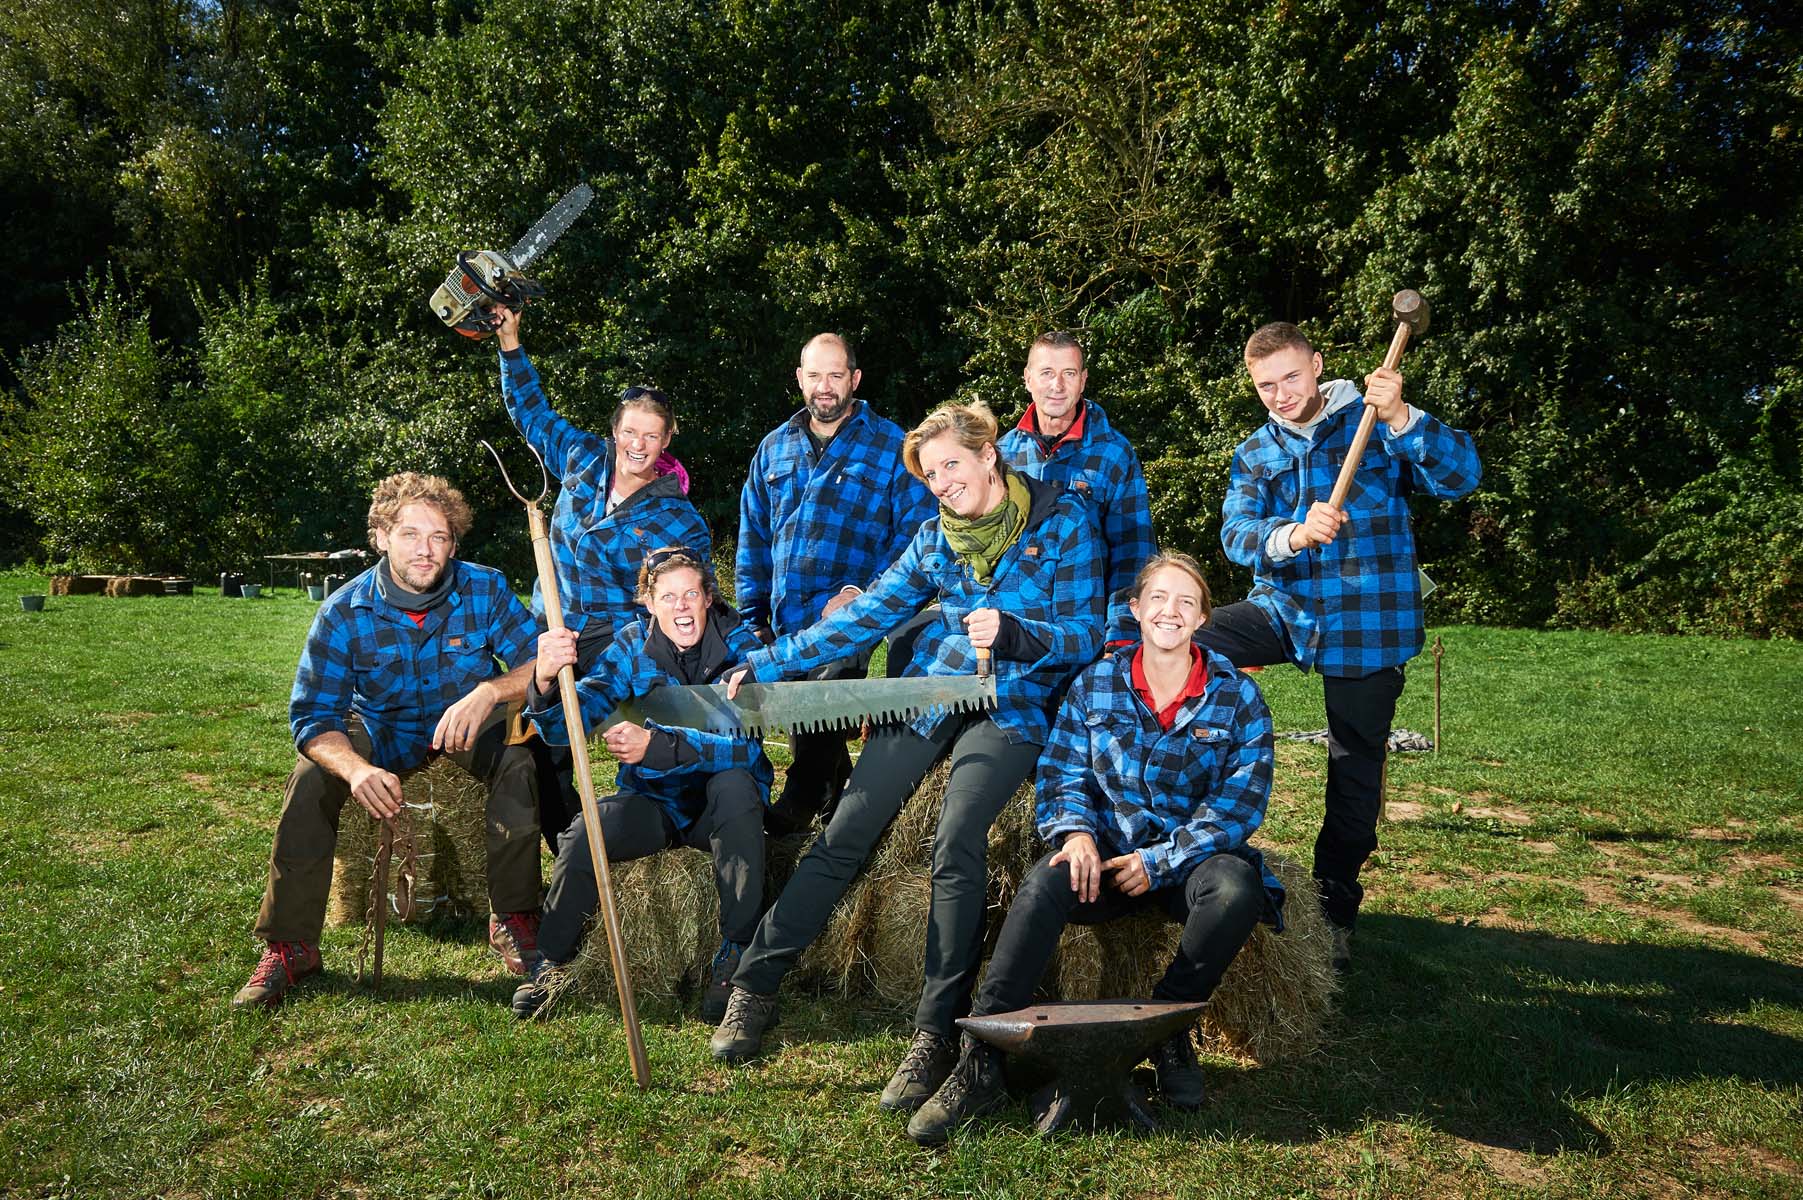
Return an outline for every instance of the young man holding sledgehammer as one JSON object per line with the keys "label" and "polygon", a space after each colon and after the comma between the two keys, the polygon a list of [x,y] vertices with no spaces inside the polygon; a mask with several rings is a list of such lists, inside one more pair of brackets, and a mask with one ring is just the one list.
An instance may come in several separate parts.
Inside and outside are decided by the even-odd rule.
{"label": "young man holding sledgehammer", "polygon": [[[1474,440],[1402,400],[1403,377],[1392,366],[1408,336],[1400,330],[1386,365],[1366,377],[1364,396],[1346,379],[1320,383],[1324,360],[1296,325],[1278,321],[1259,328],[1248,341],[1243,359],[1269,420],[1235,449],[1223,511],[1222,542],[1228,558],[1253,570],[1256,584],[1245,601],[1219,607],[1195,638],[1241,667],[1288,662],[1323,675],[1329,744],[1325,818],[1315,846],[1314,873],[1324,912],[1335,934],[1334,966],[1342,972],[1350,965],[1350,940],[1363,893],[1357,877],[1375,848],[1387,738],[1404,681],[1402,665],[1423,648],[1424,623],[1407,499],[1414,490],[1449,500],[1471,493],[1481,479]],[[1412,291],[1396,298],[1399,324],[1425,328],[1425,306]],[[1343,465],[1360,439],[1361,424],[1368,439],[1345,488],[1335,486]]]}

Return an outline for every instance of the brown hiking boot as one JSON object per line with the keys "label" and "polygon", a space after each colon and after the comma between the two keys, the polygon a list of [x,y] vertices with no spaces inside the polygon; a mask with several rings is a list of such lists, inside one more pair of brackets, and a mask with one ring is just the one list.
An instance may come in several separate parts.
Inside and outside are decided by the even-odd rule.
{"label": "brown hiking boot", "polygon": [[955,1128],[1002,1106],[1007,1101],[1002,1052],[965,1034],[963,1039],[961,1055],[942,1085],[914,1114],[907,1127],[908,1137],[923,1145],[943,1144]]}
{"label": "brown hiking boot", "polygon": [[537,956],[537,937],[540,920],[539,911],[498,914],[490,914],[488,944],[500,956],[510,973],[521,976],[528,975],[528,963]]}
{"label": "brown hiking boot", "polygon": [[290,988],[304,978],[321,970],[321,959],[317,946],[311,943],[273,941],[269,943],[246,984],[235,994],[231,1002],[234,1009],[279,1006]]}
{"label": "brown hiking boot", "polygon": [[956,1040],[925,1030],[916,1030],[911,1046],[882,1093],[878,1104],[886,1111],[913,1113],[939,1089],[949,1075],[959,1056],[959,1046]]}

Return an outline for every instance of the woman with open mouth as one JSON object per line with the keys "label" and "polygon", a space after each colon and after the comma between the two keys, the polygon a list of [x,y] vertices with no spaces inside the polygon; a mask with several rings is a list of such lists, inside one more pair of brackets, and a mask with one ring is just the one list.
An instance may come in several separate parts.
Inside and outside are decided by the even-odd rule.
{"label": "woman with open mouth", "polygon": [[[550,521],[552,554],[566,626],[577,634],[578,674],[585,674],[619,633],[639,621],[638,578],[642,562],[653,547],[677,545],[689,548],[711,578],[710,530],[688,497],[688,474],[667,449],[677,432],[676,416],[662,391],[634,386],[622,391],[606,438],[576,427],[554,410],[520,341],[520,313],[498,305],[502,394],[510,417],[558,481],[560,488]],[[568,745],[541,739],[537,747],[541,781],[541,823],[548,840],[579,812]],[[535,584],[532,611],[545,628],[542,594]]]}
{"label": "woman with open mouth", "polygon": [[[756,739],[646,723],[618,724],[604,733],[606,747],[620,761],[616,794],[597,803],[609,862],[629,861],[680,845],[709,851],[713,854],[722,939],[702,1002],[703,1019],[718,1022],[725,1010],[730,980],[761,913],[765,862],[763,816],[774,772]],[[578,679],[577,690],[585,727],[595,728],[624,700],[663,685],[709,684],[742,661],[759,641],[719,595],[699,551],[674,545],[653,550],[643,561],[638,590],[642,616],[622,631]],[[561,835],[534,959],[511,1004],[521,1019],[535,1015],[550,996],[558,971],[576,957],[584,926],[599,902],[584,816],[578,813]],[[579,637],[568,629],[542,634],[526,712],[546,737],[568,742],[556,673],[577,661]]]}
{"label": "woman with open mouth", "polygon": [[1103,604],[1100,546],[1082,495],[1038,482],[1008,468],[996,455],[997,423],[986,406],[943,405],[907,436],[902,451],[908,470],[925,483],[940,505],[898,560],[864,594],[812,627],[752,653],[728,681],[794,679],[825,663],[863,651],[936,599],[940,613],[921,629],[903,675],[971,674],[983,654],[993,656],[998,706],[989,712],[931,715],[872,731],[835,813],[763,920],[739,967],[724,1017],[710,1044],[716,1057],[735,1062],[755,1056],[774,1017],[779,982],[816,936],[882,834],[932,765],[949,755],[951,766],[934,843],[931,906],[927,917],[925,985],[916,1013],[913,1045],[881,1096],[884,1109],[910,1112],[935,1092],[957,1058],[955,1018],[966,1014],[982,952],[986,905],[988,828],[1036,763],[1049,731],[1048,709],[1067,681],[1099,648]]}

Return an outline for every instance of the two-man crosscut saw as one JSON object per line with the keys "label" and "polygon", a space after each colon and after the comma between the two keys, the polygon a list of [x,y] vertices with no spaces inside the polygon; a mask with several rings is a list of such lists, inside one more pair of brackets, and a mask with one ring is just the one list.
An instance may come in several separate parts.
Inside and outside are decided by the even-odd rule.
{"label": "two-man crosscut saw", "polygon": [[656,724],[740,736],[759,736],[771,732],[812,732],[854,728],[866,723],[905,722],[923,716],[993,710],[997,700],[995,676],[991,675],[942,675],[866,680],[798,681],[742,684],[736,698],[728,699],[726,685],[663,686],[620,704],[602,724],[604,729],[626,722]]}

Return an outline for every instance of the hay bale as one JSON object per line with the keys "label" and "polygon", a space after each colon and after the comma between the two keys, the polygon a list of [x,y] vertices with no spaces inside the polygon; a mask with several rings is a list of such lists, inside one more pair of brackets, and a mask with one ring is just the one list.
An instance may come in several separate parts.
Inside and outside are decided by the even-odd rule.
{"label": "hay bale", "polygon": [[[923,986],[925,926],[931,890],[931,849],[949,766],[942,762],[922,780],[788,981],[791,986],[823,987],[876,1000],[900,1013],[912,1012]],[[1226,974],[1202,1022],[1202,1045],[1211,1051],[1267,1063],[1303,1054],[1317,1044],[1336,986],[1330,964],[1331,940],[1305,868],[1268,849],[1265,857],[1289,892],[1285,934],[1260,924]],[[700,979],[717,944],[718,909],[708,855],[684,849],[613,869],[635,990],[680,998]],[[1042,987],[1054,997],[1083,1000],[1149,995],[1177,947],[1182,927],[1150,912],[1095,929],[1073,925],[1066,932]],[[1022,785],[993,823],[988,838],[989,893],[988,952],[1024,876],[1045,851],[1033,825],[1033,789],[1030,781]],[[613,990],[604,935],[595,922],[570,973],[572,986],[610,1004]],[[814,836],[811,831],[771,845],[767,853],[766,898],[773,901]]]}
{"label": "hay bale", "polygon": [[[1338,984],[1331,967],[1331,934],[1314,896],[1314,884],[1306,868],[1267,848],[1262,852],[1287,891],[1284,934],[1261,923],[1229,968],[1212,998],[1201,1024],[1201,1044],[1209,1051],[1266,1064],[1303,1055],[1317,1045]],[[1148,996],[1176,951],[1182,928],[1159,913],[1146,912],[1098,927],[1072,925],[1066,931],[1047,979],[1058,998],[1081,1000]]]}
{"label": "hay bale", "polygon": [[[715,890],[711,854],[681,847],[629,862],[611,864],[610,871],[635,995],[679,999],[687,995],[705,975],[720,941],[718,896]],[[613,973],[602,920],[593,918],[578,954],[553,989],[553,1001],[566,990],[603,1001],[615,995]],[[813,837],[812,832],[766,841],[766,902],[778,894]],[[837,971],[824,947],[819,955],[804,956],[802,967],[814,975]]]}
{"label": "hay bale", "polygon": [[104,593],[112,577],[101,575],[59,575],[51,577],[49,594],[57,596],[100,594]]}
{"label": "hay bale", "polygon": [[166,594],[162,577],[122,575],[111,577],[104,587],[104,594],[109,597],[125,597],[158,596]]}
{"label": "hay bale", "polygon": [[[405,806],[396,820],[395,854],[390,873],[390,920],[420,922],[438,914],[463,916],[488,913],[486,870],[486,786],[444,756],[424,769],[410,773],[402,780]],[[365,922],[378,840],[377,822],[353,799],[342,809],[328,918],[333,925],[353,925]],[[402,865],[410,837],[415,851],[411,910],[404,909],[397,898],[405,895]]]}

